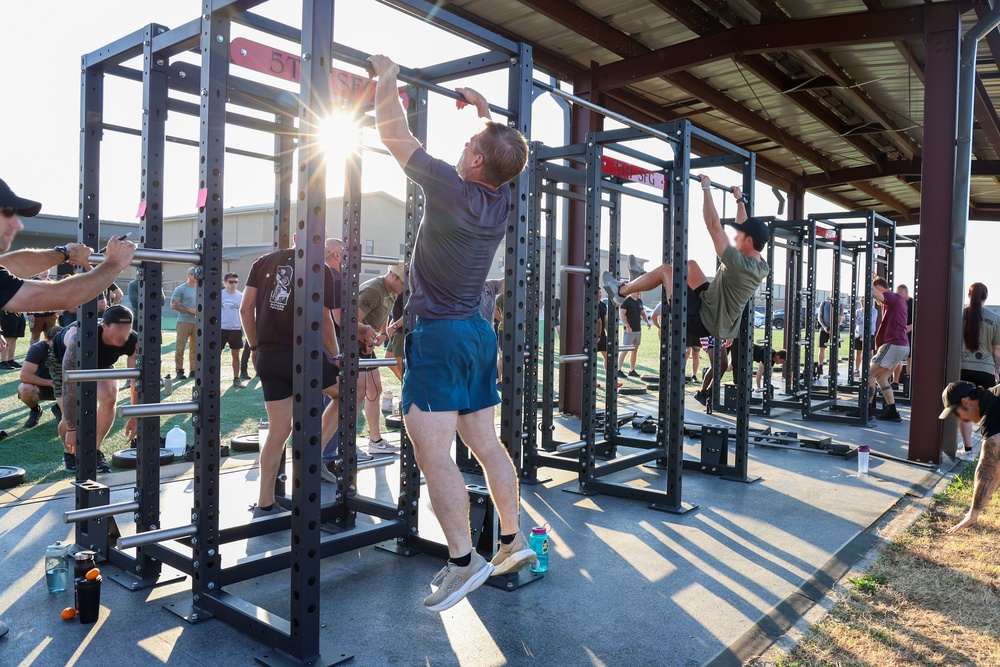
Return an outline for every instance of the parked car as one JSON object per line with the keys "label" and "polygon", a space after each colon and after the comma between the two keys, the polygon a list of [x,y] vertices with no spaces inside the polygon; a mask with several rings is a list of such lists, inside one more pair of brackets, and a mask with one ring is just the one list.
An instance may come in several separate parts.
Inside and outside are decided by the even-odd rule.
{"label": "parked car", "polygon": [[757,328],[763,327],[765,319],[765,313],[764,308],[758,308],[754,310],[753,317],[753,326]]}
{"label": "parked car", "polygon": [[772,328],[780,330],[784,329],[785,317],[785,311],[783,308],[774,310],[772,314]]}

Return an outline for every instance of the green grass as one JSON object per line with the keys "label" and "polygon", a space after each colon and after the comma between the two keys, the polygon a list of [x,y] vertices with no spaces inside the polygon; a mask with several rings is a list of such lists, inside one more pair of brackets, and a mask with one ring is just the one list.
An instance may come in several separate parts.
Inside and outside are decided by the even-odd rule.
{"label": "green grass", "polygon": [[[55,420],[48,408],[53,402],[43,402],[43,415],[38,425],[31,429],[24,429],[23,425],[28,416],[28,408],[17,398],[18,371],[0,371],[0,426],[9,436],[0,442],[0,465],[21,467],[26,471],[25,484],[35,484],[75,478],[75,474],[65,471],[62,466],[62,445],[57,433]],[[256,433],[259,422],[266,416],[259,380],[251,380],[244,389],[231,388],[232,373],[228,347],[223,353],[221,367],[220,427],[222,443],[228,444],[233,437],[248,433]],[[164,320],[163,343],[161,354],[161,372],[173,374],[173,355],[175,348],[175,320]],[[128,448],[124,433],[125,419],[117,418],[102,447],[110,464],[112,453]],[[176,423],[187,433],[188,443],[193,441],[194,429],[190,415],[175,415],[161,418],[161,435],[165,436]],[[190,401],[194,379],[173,381],[173,393],[164,402]],[[400,386],[389,370],[381,373],[383,390],[391,389],[398,397]],[[22,361],[29,346],[27,337],[19,341],[16,359]],[[119,390],[119,405],[129,405],[129,391]],[[368,434],[363,415],[359,409],[358,433]],[[125,367],[124,358],[117,366]],[[384,417],[379,418],[384,429]]]}

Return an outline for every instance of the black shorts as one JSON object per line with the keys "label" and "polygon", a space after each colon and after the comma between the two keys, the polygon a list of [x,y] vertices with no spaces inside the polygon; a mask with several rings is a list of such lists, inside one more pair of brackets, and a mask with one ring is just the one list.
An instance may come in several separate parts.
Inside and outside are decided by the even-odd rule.
{"label": "black shorts", "polygon": [[[293,377],[294,373],[293,352],[292,348],[261,348],[258,353],[256,369],[261,382],[265,401],[275,401],[290,398],[293,394]],[[339,367],[324,350],[323,357],[322,388],[326,389],[335,385],[338,381]]]}
{"label": "black shorts", "polygon": [[[359,359],[377,359],[375,352],[366,353],[363,351],[359,353]],[[376,374],[380,371],[380,367],[376,367],[369,368],[359,368],[359,373],[376,373]]]}
{"label": "black shorts", "polygon": [[688,286],[687,302],[687,325],[686,346],[691,347],[700,346],[700,338],[712,336],[712,333],[708,331],[701,319],[700,314],[702,303],[701,296],[709,287],[710,283],[706,282],[693,290]]}
{"label": "black shorts", "polygon": [[599,340],[597,346],[597,351],[607,351],[608,339],[606,331],[602,331],[599,337]]}
{"label": "black shorts", "polygon": [[996,385],[995,377],[993,374],[981,371],[968,370],[962,369],[960,379],[963,381],[967,381],[984,388],[988,389]]}
{"label": "black shorts", "polygon": [[5,338],[19,338],[24,337],[26,329],[26,322],[23,314],[17,313],[11,313],[4,311],[0,311],[0,330]]}
{"label": "black shorts", "polygon": [[821,329],[819,333],[819,347],[824,348],[828,347],[831,339],[831,335],[825,330]]}
{"label": "black shorts", "polygon": [[220,350],[226,348],[224,347],[228,344],[231,350],[239,350],[243,348],[244,343],[242,330],[227,330],[223,329],[221,332],[221,346]]}
{"label": "black shorts", "polygon": [[[862,351],[863,349],[864,342],[863,338],[859,338],[855,337],[853,340],[854,350],[857,351]],[[873,337],[871,340],[871,349],[874,355],[876,348]]]}

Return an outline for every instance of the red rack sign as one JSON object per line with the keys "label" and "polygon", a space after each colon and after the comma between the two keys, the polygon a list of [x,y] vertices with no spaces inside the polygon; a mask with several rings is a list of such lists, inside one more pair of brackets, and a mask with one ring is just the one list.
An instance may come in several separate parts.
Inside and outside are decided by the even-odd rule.
{"label": "red rack sign", "polygon": [[[297,55],[243,38],[238,38],[231,42],[230,55],[233,63],[255,71],[263,73],[296,83],[300,82],[301,70],[301,58]],[[363,76],[332,67],[330,78],[331,93],[334,97],[355,102],[367,108],[374,107],[376,82]],[[406,92],[400,89],[400,97],[405,109],[409,107],[409,98]]]}
{"label": "red rack sign", "polygon": [[817,235],[818,237],[826,240],[835,241],[838,239],[838,233],[836,229],[832,228],[817,227]]}
{"label": "red rack sign", "polygon": [[640,183],[657,189],[661,191],[665,188],[665,178],[664,174],[643,168],[618,160],[608,157],[602,157],[601,164],[602,173]]}

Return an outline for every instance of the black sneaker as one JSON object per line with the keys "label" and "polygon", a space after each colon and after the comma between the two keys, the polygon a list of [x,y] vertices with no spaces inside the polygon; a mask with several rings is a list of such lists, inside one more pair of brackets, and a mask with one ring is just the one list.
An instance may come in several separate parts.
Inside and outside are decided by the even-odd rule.
{"label": "black sneaker", "polygon": [[175,375],[175,379],[186,379],[187,377],[183,369],[180,369],[176,371]]}
{"label": "black sneaker", "polygon": [[640,377],[640,374],[633,369],[629,371],[627,375],[631,377]]}
{"label": "black sneaker", "polygon": [[707,392],[699,391],[694,394],[694,399],[704,406],[707,406],[709,395]]}
{"label": "black sneaker", "polygon": [[252,380],[252,377],[245,371],[241,373],[239,377],[242,380]]}
{"label": "black sneaker", "polygon": [[9,361],[0,361],[0,370],[13,370],[13,367],[11,366]]}
{"label": "black sneaker", "polygon": [[624,378],[627,377],[623,370],[618,370],[617,372],[617,376],[620,377]]}
{"label": "black sneaker", "polygon": [[876,417],[879,421],[901,422],[902,420],[901,416],[898,412],[894,404],[890,405],[886,405],[885,407]]}
{"label": "black sneaker", "polygon": [[14,360],[9,360],[8,365],[13,369],[18,369],[22,368],[22,365],[18,362]]}
{"label": "black sneaker", "polygon": [[31,428],[37,425],[41,416],[42,412],[41,408],[38,405],[30,409],[29,416],[25,424],[24,423],[24,428]]}
{"label": "black sneaker", "polygon": [[64,466],[64,470],[72,472],[76,470],[76,458],[74,454],[66,452],[65,451],[63,456]]}
{"label": "black sneaker", "polygon": [[62,421],[62,413],[61,409],[57,403],[54,403],[50,408],[50,410],[57,421]]}
{"label": "black sneaker", "polygon": [[107,464],[103,451],[98,450],[97,454],[97,458],[96,471],[102,473],[106,473],[111,472],[111,467]]}

